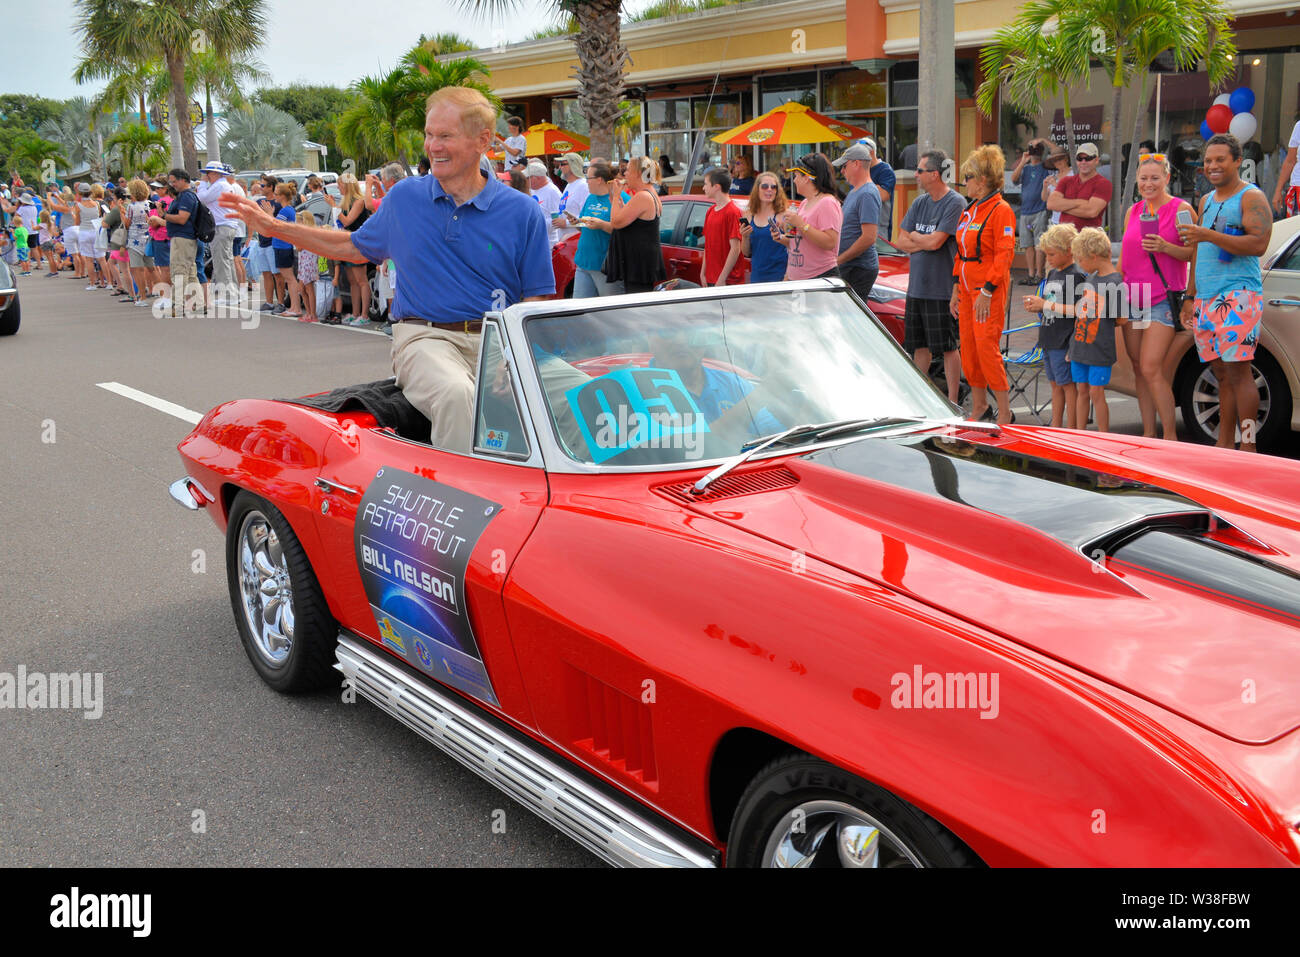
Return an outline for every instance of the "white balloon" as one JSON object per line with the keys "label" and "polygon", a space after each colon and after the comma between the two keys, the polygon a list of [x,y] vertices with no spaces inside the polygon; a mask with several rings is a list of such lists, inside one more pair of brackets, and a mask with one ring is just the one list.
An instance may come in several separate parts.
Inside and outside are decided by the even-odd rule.
{"label": "white balloon", "polygon": [[1238,113],[1230,120],[1229,132],[1243,143],[1249,141],[1255,133],[1257,128],[1257,121],[1252,113]]}
{"label": "white balloon", "polygon": [[1230,93],[1224,93],[1215,98],[1212,105],[1221,105],[1230,106]]}

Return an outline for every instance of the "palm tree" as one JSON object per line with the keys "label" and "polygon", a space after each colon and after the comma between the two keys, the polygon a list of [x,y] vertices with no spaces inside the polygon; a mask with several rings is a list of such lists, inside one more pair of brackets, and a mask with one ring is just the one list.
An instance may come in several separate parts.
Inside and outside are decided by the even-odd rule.
{"label": "palm tree", "polygon": [[261,64],[242,56],[235,58],[218,57],[210,48],[191,57],[187,73],[195,85],[204,88],[207,155],[208,161],[221,161],[220,142],[217,134],[213,106],[214,96],[227,107],[242,108],[247,102],[241,89],[269,79]]}
{"label": "palm tree", "polygon": [[[615,128],[623,112],[620,106],[624,93],[624,68],[631,61],[621,37],[621,0],[553,0],[561,18],[572,16],[579,26],[574,41],[579,63],[577,73],[579,106],[589,121],[592,155],[611,156]],[[507,15],[517,7],[517,0],[459,0],[466,10],[495,17]]]}
{"label": "palm tree", "polygon": [[133,175],[140,172],[147,157],[161,154],[167,145],[167,136],[160,130],[151,130],[141,124],[127,123],[105,142],[106,147],[116,147],[120,149],[123,163],[122,167],[124,175]]}
{"label": "palm tree", "polygon": [[236,58],[259,47],[266,28],[264,0],[76,0],[77,24],[83,63],[99,59],[111,64],[141,63],[161,54],[170,83],[171,116],[180,133],[184,166],[192,171],[198,166],[189,111],[189,93],[186,77],[186,65],[195,52],[211,49],[220,58]]}
{"label": "palm tree", "polygon": [[[1061,96],[1068,151],[1072,164],[1075,153],[1075,140],[1070,99],[1072,89],[1087,88],[1089,80],[1089,65],[1086,47],[1064,44],[1060,32],[1046,33],[1019,18],[999,29],[980,55],[980,64],[984,78],[976,92],[977,105],[986,116],[992,117],[997,94],[1003,90],[1008,101],[1025,114],[1036,116],[1041,113],[1041,98]],[[1022,17],[1033,8],[1043,5],[1044,0],[1031,0],[1022,10]]]}
{"label": "palm tree", "polygon": [[[1091,0],[1085,5],[1076,0],[1030,0],[1016,20],[1043,32],[1054,19],[1063,44],[1088,51],[1101,62],[1112,87],[1111,142],[1112,170],[1120,168],[1120,133],[1123,91],[1137,71],[1146,72],[1152,59],[1164,49],[1172,50],[1176,62],[1187,66],[1205,58],[1208,78],[1213,89],[1222,86],[1232,69],[1231,57],[1236,51],[1227,11],[1220,0]],[[1112,191],[1110,219],[1112,235],[1118,235],[1123,225],[1119,204],[1126,195],[1121,189]],[[1139,113],[1145,113],[1145,102],[1138,103]]]}
{"label": "palm tree", "polygon": [[37,174],[30,177],[35,181],[53,181],[53,176],[46,174],[44,167],[47,161],[51,160],[56,164],[66,167],[69,161],[60,151],[60,145],[35,133],[35,132],[19,134],[12,142],[8,162],[12,166],[22,172],[37,170]]}
{"label": "palm tree", "polygon": [[409,156],[419,150],[419,136],[402,122],[410,107],[410,92],[408,70],[400,67],[384,75],[362,77],[351,84],[350,89],[358,95],[358,101],[340,116],[337,123],[337,135],[340,146],[349,153],[375,153],[388,157],[397,157],[404,166],[408,164]]}
{"label": "palm tree", "polygon": [[449,86],[461,86],[475,89],[483,93],[495,107],[500,107],[500,101],[487,82],[490,69],[480,60],[469,57],[441,61],[438,55],[418,47],[404,56],[401,64],[406,70],[406,84],[408,100],[408,112],[402,119],[403,125],[422,135],[425,121],[425,105],[429,96],[438,89]]}
{"label": "palm tree", "polygon": [[224,147],[229,162],[241,168],[261,168],[301,165],[306,132],[302,125],[290,114],[265,104],[255,103],[249,109],[233,111],[227,123]]}
{"label": "palm tree", "polygon": [[98,169],[103,152],[102,142],[97,136],[97,124],[103,118],[100,112],[86,97],[77,97],[64,102],[63,112],[58,117],[48,120],[39,127],[38,132],[41,136],[58,143],[64,156],[68,158],[70,168],[86,164],[93,170]]}
{"label": "palm tree", "polygon": [[477,44],[467,38],[453,32],[435,34],[432,38],[422,34],[416,44],[403,56],[403,61],[417,50],[423,49],[437,56],[455,53],[472,51],[478,48]]}

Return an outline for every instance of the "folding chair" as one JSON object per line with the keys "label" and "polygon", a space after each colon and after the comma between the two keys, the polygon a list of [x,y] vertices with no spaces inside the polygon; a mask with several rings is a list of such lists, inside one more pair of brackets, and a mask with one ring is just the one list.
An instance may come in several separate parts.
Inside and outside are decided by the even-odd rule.
{"label": "folding chair", "polygon": [[[1043,352],[1037,341],[1037,330],[1041,324],[1038,320],[1025,325],[1010,327],[1010,305],[1008,301],[1007,324],[1003,334],[1002,355],[1008,377],[1009,389],[1008,400],[1014,408],[1018,405],[1025,407],[1040,426],[1050,421],[1051,388],[1043,380],[1045,360]],[[1013,347],[1011,339],[1014,334],[1032,330],[1036,333],[1032,346],[1025,351],[1023,342]],[[1043,410],[1049,410],[1048,419],[1044,421]]]}

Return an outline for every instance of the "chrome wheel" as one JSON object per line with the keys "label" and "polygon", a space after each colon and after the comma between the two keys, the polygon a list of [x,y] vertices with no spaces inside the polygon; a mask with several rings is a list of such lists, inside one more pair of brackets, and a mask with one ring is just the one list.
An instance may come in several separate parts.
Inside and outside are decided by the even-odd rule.
{"label": "chrome wheel", "polygon": [[790,810],[775,825],[766,844],[760,866],[779,868],[842,867],[849,868],[907,868],[924,866],[919,858],[891,831],[860,808],[838,801],[818,800],[803,803]]}
{"label": "chrome wheel", "polygon": [[239,579],[243,613],[249,634],[254,638],[254,648],[267,664],[276,667],[283,665],[293,646],[295,620],[292,583],[285,554],[276,531],[260,511],[250,510],[244,517],[238,533],[239,551]]}
{"label": "chrome wheel", "polygon": [[[1220,416],[1220,386],[1209,365],[1205,365],[1201,370],[1192,388],[1192,402],[1196,422],[1186,424],[1198,430],[1211,442],[1217,441]],[[1263,431],[1272,403],[1272,396],[1268,379],[1256,364],[1252,363],[1251,374],[1259,394],[1259,405],[1256,418],[1259,431]],[[1235,440],[1240,441],[1240,427],[1236,431]]]}

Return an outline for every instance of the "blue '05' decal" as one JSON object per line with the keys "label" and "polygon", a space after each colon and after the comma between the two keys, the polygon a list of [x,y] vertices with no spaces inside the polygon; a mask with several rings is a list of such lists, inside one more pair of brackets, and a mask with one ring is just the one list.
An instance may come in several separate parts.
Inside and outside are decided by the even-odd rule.
{"label": "blue '05' decal", "polygon": [[675,369],[622,368],[593,379],[564,393],[594,460],[598,464],[634,448],[673,448],[675,436],[709,432],[706,419]]}

